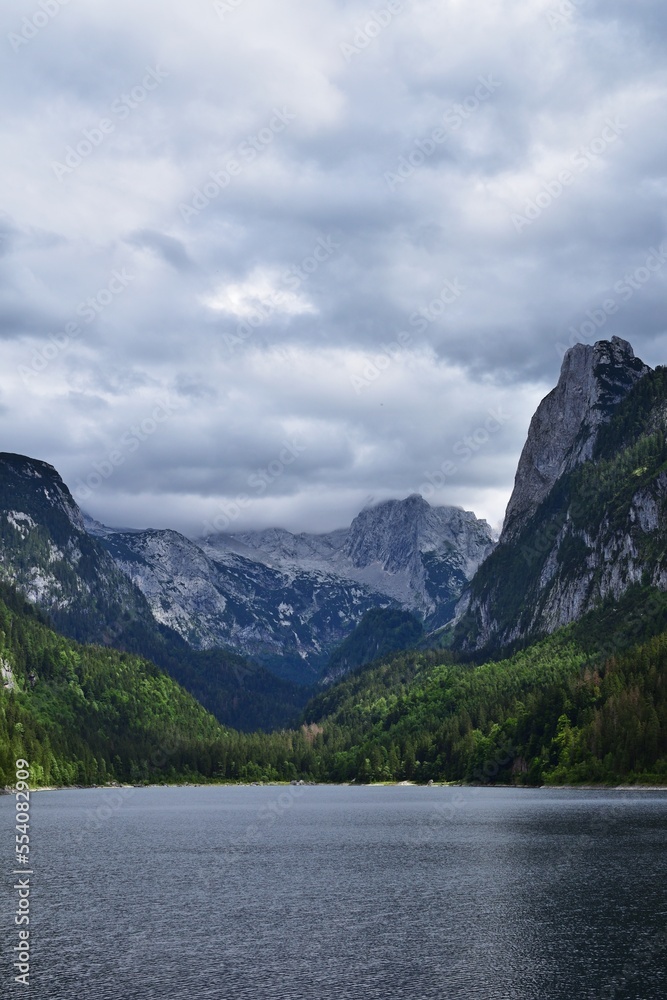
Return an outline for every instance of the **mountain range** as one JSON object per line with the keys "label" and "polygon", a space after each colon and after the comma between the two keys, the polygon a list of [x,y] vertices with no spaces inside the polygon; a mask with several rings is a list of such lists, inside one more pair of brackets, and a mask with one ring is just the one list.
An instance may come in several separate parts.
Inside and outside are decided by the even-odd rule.
{"label": "mountain range", "polygon": [[[616,337],[590,345],[577,344],[565,354],[558,383],[540,404],[529,428],[499,540],[475,514],[451,507],[432,507],[418,494],[368,507],[348,527],[324,534],[293,533],[280,529],[215,534],[193,540],[170,530],[119,530],[99,524],[81,512],[55,469],[33,458],[0,454],[0,577],[48,616],[53,628],[80,642],[112,647],[148,658],[182,684],[226,726],[277,731],[224,753],[216,730],[216,750],[188,747],[188,768],[207,778],[359,780],[473,777],[489,766],[506,781],[635,779],[640,774],[667,781],[667,700],[663,692],[667,650],[667,368],[652,369],[635,356],[630,344]],[[16,643],[1,662],[6,693],[0,692],[0,744],[4,700],[19,701],[45,761],[49,758],[30,710],[48,677],[52,706],[66,689],[49,653],[18,663]],[[88,775],[96,768],[78,742],[63,740]],[[148,772],[136,755],[115,767],[116,776]],[[14,622],[27,614],[17,598],[8,598]],[[202,718],[199,731],[211,741],[214,730]],[[76,664],[83,654],[63,649],[65,660]],[[108,684],[115,674],[93,657]],[[40,633],[39,648],[52,649],[54,641]],[[71,678],[87,699],[85,677]],[[303,729],[283,729],[300,718]]]}
{"label": "mountain range", "polygon": [[389,501],[363,511],[348,528],[321,535],[295,534],[278,529],[232,535],[218,534],[194,541],[173,530],[114,530],[82,514],[55,468],[23,456],[0,454],[0,530],[3,534],[0,574],[43,608],[66,633],[80,640],[122,645],[129,630],[162,628],[179,636],[194,650],[229,649],[262,663],[280,677],[303,684],[315,683],[334,649],[372,608],[403,608],[418,614],[431,628],[449,621],[464,587],[495,544],[489,526],[469,512],[449,507],[432,507],[417,494],[402,501]]}

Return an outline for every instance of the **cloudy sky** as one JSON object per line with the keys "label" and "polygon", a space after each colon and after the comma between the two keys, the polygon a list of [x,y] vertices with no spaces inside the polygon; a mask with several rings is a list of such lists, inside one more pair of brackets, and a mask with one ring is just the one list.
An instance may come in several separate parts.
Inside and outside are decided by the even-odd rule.
{"label": "cloudy sky", "polygon": [[324,530],[347,523],[369,501],[421,492],[434,502],[462,505],[497,525],[502,518],[531,414],[558,376],[562,353],[573,342],[625,336],[649,365],[667,362],[666,288],[667,10],[663,0],[283,0],[38,0],[5,0],[1,8],[0,309],[0,447],[55,464],[85,510],[110,524],[172,526],[199,535],[206,525]]}

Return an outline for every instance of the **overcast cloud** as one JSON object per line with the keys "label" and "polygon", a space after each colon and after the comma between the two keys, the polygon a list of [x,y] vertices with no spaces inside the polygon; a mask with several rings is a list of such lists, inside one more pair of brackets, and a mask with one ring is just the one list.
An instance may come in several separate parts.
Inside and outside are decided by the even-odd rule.
{"label": "overcast cloud", "polygon": [[6,0],[0,12],[2,131],[0,241],[0,447],[54,463],[85,510],[110,524],[170,526],[198,535],[206,525],[324,530],[345,524],[369,501],[421,492],[432,502],[461,505],[500,523],[531,414],[556,380],[565,346],[620,335],[648,364],[666,363],[667,9],[661,0],[378,0],[370,5],[358,0],[195,0]]}

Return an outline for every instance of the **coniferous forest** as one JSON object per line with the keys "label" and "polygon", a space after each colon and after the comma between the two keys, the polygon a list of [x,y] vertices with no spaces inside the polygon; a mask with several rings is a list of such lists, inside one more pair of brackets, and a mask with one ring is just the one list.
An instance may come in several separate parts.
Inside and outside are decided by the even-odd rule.
{"label": "coniferous forest", "polygon": [[619,604],[612,604],[504,660],[479,663],[459,661],[449,651],[402,651],[364,666],[312,699],[292,728],[269,733],[241,733],[221,725],[172,679],[147,660],[108,648],[80,645],[55,633],[42,615],[6,586],[0,604],[0,658],[5,683],[0,698],[0,784],[9,785],[17,757],[31,760],[34,785],[89,785],[110,782],[306,781],[361,782],[391,781],[543,784],[582,783],[663,783],[667,781],[667,595],[635,587]]}
{"label": "coniferous forest", "polygon": [[[73,500],[63,492],[66,514],[43,492],[25,487],[26,459],[9,455],[5,502],[11,507],[29,502],[33,514],[5,515],[2,542],[15,584],[0,584],[0,787],[10,785],[16,758],[30,759],[34,785],[80,785],[185,781],[458,782],[529,784],[614,783],[667,783],[667,600],[662,573],[666,558],[662,525],[667,465],[664,424],[667,368],[645,372],[600,427],[593,456],[559,477],[523,526],[514,544],[498,544],[471,580],[472,603],[453,624],[427,635],[419,618],[395,607],[371,609],[330,656],[316,687],[299,687],[225,648],[196,649],[154,620],[146,602],[97,544],[80,531],[72,542]],[[57,544],[80,555],[51,580],[59,599],[53,619],[23,597],[38,565],[43,575],[62,565]],[[542,613],[556,590],[585,601],[566,627],[550,628]],[[621,385],[635,363],[627,345],[601,344],[598,349],[626,352],[617,373]],[[599,590],[610,561],[619,579]],[[42,465],[38,471],[61,489],[56,471]],[[106,645],[84,644],[93,633]]]}

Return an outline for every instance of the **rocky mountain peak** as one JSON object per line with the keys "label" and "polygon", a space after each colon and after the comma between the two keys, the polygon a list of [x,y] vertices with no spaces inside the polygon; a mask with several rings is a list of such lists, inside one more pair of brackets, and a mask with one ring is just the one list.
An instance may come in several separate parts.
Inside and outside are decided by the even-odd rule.
{"label": "rocky mountain peak", "polygon": [[521,455],[516,475],[514,489],[507,508],[501,543],[513,540],[561,475],[592,457],[599,427],[609,419],[615,408],[636,382],[652,370],[636,357],[630,343],[614,336],[610,341],[599,341],[592,345],[577,344],[565,353],[557,385],[541,402],[531,422],[526,443]]}
{"label": "rocky mountain peak", "polygon": [[54,467],[42,461],[13,453],[0,453],[0,500],[4,510],[13,511],[18,515],[23,515],[38,523],[43,520],[45,516],[60,519],[64,516],[71,526],[78,531],[85,531],[83,517],[69,490]]}
{"label": "rocky mountain peak", "polygon": [[477,564],[492,547],[494,543],[490,528],[485,521],[478,520],[474,514],[455,507],[433,507],[419,494],[412,494],[403,500],[387,500],[364,510],[352,521],[344,547],[345,554],[355,566],[362,567],[377,563],[390,572],[396,572],[409,566],[423,553],[438,552],[448,549],[456,550],[467,557],[469,548],[474,548]]}

